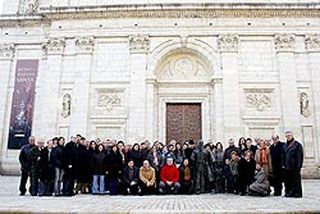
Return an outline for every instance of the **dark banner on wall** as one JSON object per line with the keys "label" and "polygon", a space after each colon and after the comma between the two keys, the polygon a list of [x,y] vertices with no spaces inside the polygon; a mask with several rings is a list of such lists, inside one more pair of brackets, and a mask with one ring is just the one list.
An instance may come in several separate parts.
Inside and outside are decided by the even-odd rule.
{"label": "dark banner on wall", "polygon": [[8,149],[20,149],[24,145],[28,143],[28,139],[31,134],[32,126],[32,121],[34,104],[35,94],[35,87],[37,76],[39,61],[37,60],[17,60],[16,70],[15,81],[11,111],[10,123],[9,134]]}

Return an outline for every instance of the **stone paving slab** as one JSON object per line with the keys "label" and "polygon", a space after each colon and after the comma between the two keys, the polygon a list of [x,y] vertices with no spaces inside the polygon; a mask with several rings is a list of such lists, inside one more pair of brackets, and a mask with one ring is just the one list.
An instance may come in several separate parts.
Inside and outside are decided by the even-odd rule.
{"label": "stone paving slab", "polygon": [[262,214],[267,213],[320,213],[320,180],[303,180],[304,198],[295,198],[275,197],[271,196],[262,198],[258,197],[244,196],[229,194],[214,194],[192,195],[163,195],[141,196],[107,196],[77,195],[73,197],[44,197],[18,196],[18,190],[19,177],[0,176],[0,213],[51,213],[94,214],[98,213],[117,214],[194,214],[210,214],[215,213],[219,214],[230,213],[258,213]]}

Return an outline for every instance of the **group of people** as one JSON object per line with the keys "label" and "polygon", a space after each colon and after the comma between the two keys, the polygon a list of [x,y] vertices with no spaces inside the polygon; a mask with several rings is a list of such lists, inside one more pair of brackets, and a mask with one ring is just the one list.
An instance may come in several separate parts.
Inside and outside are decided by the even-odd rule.
{"label": "group of people", "polygon": [[292,132],[286,132],[286,143],[280,142],[279,136],[275,135],[270,139],[254,139],[241,137],[236,146],[233,138],[228,140],[228,147],[224,149],[221,142],[214,143],[210,141],[205,144],[201,139],[197,142],[190,140],[182,144],[172,140],[165,145],[157,141],[152,144],[148,141],[132,144],[126,144],[122,141],[100,140],[89,141],[80,135],[73,136],[67,144],[63,137],[56,137],[47,141],[30,137],[28,143],[22,147],[19,157],[21,166],[20,195],[25,195],[27,191],[26,184],[30,176],[30,186],[29,191],[32,196],[70,196],[81,193],[118,195],[123,194],[141,195],[150,194],[189,194],[212,193],[231,193],[243,195],[268,196],[271,192],[272,185],[275,197],[282,195],[282,185],[284,181],[286,197],[302,197],[301,176],[301,171],[303,160],[303,152],[302,145],[294,139]]}

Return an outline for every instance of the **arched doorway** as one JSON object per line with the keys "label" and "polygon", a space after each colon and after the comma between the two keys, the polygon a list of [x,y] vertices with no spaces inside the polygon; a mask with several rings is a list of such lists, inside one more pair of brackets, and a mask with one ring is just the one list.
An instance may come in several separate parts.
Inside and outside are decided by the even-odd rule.
{"label": "arched doorway", "polygon": [[213,121],[212,110],[213,97],[212,96],[213,86],[212,82],[213,70],[211,65],[204,55],[192,49],[183,48],[179,48],[164,55],[156,67],[155,71],[156,85],[155,83],[156,96],[155,103],[157,108],[156,113],[158,135],[160,140],[167,142],[173,139],[180,142],[183,142],[190,139],[196,140],[201,139],[207,139],[211,138],[213,134],[212,125]]}

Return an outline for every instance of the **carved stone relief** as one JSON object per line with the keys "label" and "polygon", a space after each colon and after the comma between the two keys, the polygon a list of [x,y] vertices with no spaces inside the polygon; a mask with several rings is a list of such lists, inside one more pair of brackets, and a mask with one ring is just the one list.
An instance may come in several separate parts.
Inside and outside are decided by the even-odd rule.
{"label": "carved stone relief", "polygon": [[144,53],[148,52],[148,51],[150,47],[150,40],[148,35],[143,35],[137,34],[139,35],[130,35],[129,38],[129,49],[130,53]]}
{"label": "carved stone relief", "polygon": [[307,34],[305,37],[305,42],[307,50],[312,51],[320,51],[320,34]]}
{"label": "carved stone relief", "polygon": [[293,51],[295,47],[295,41],[296,43],[295,35],[291,34],[276,34],[275,37],[275,41],[274,39],[276,49],[279,51]]}
{"label": "carved stone relief", "polygon": [[209,70],[206,66],[205,62],[204,62],[200,59],[190,54],[179,54],[177,55],[173,55],[167,58],[162,65],[157,73],[158,79],[161,80],[166,80],[170,81],[175,80],[208,80],[210,76],[208,70]]}
{"label": "carved stone relief", "polygon": [[0,58],[5,58],[9,59],[13,57],[14,49],[14,44],[0,44]]}
{"label": "carved stone relief", "polygon": [[64,38],[48,38],[46,42],[42,44],[43,51],[47,54],[62,54],[64,50],[66,43]]}
{"label": "carved stone relief", "polygon": [[217,41],[218,45],[218,48],[222,51],[237,51],[238,49],[238,45],[239,39],[238,35],[234,34],[227,34],[225,35],[219,35],[219,37]]}
{"label": "carved stone relief", "polygon": [[93,51],[94,43],[94,37],[77,37],[75,41],[75,45],[79,48],[80,51],[91,52]]}
{"label": "carved stone relief", "polygon": [[254,108],[258,111],[264,111],[272,107],[273,96],[272,91],[268,90],[260,89],[262,90],[250,90],[246,91],[246,97],[247,107],[250,108]]}
{"label": "carved stone relief", "polygon": [[109,89],[97,89],[96,102],[97,109],[98,108],[102,110],[107,110],[108,112],[112,111],[121,106],[122,100],[122,91],[120,91]]}

